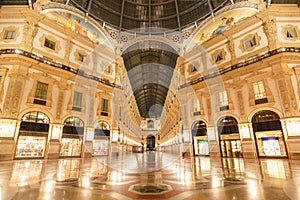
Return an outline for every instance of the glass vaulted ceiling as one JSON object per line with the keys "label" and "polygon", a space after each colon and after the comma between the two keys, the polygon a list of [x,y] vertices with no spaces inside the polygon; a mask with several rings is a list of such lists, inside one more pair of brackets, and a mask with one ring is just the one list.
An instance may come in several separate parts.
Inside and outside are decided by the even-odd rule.
{"label": "glass vaulted ceiling", "polygon": [[169,46],[161,42],[155,41],[144,41],[135,44],[128,48],[123,54],[124,63],[128,73],[128,77],[130,81],[132,88],[139,110],[141,117],[148,118],[160,118],[164,104],[171,80],[178,56],[175,50]]}
{"label": "glass vaulted ceiling", "polygon": [[127,31],[141,33],[151,33],[153,34],[174,31],[179,31],[210,15],[212,11],[214,12],[230,2],[230,0],[70,0],[69,3],[89,14],[91,16],[104,21],[109,25],[121,31]]}

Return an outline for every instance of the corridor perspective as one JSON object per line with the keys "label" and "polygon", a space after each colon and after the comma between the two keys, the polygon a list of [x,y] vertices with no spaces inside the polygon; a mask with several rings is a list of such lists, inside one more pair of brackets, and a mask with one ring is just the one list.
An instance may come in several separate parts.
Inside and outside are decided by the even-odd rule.
{"label": "corridor perspective", "polygon": [[195,200],[199,199],[214,200],[218,199],[227,200],[237,199],[246,200],[261,200],[270,199],[275,200],[300,199],[300,161],[294,161],[286,159],[269,159],[245,160],[241,158],[232,158],[212,159],[208,157],[193,157],[184,158],[161,152],[149,152],[141,154],[125,154],[113,159],[106,157],[83,159],[78,158],[72,159],[48,160],[24,160],[1,162],[0,169],[0,200],[13,199],[52,199],[70,199],[74,200],[89,199],[121,200],[138,199],[180,199]]}

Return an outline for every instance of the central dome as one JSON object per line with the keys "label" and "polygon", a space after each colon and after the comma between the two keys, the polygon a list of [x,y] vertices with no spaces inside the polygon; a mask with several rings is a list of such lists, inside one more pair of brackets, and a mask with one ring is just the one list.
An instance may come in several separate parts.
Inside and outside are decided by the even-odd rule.
{"label": "central dome", "polygon": [[152,0],[88,0],[90,1],[82,0],[70,0],[69,3],[92,16],[92,17],[105,23],[112,27],[121,31],[127,31],[137,33],[143,33],[147,34],[152,33],[154,34],[171,32],[175,31],[179,31],[206,18],[212,13],[231,2],[228,0]]}

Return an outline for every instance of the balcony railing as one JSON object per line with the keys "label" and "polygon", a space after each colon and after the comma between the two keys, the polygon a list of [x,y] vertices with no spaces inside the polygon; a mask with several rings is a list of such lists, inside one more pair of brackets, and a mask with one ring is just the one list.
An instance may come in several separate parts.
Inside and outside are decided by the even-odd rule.
{"label": "balcony railing", "polygon": [[209,79],[211,79],[224,74],[231,71],[241,68],[260,61],[272,56],[282,53],[289,52],[296,53],[300,53],[300,48],[292,47],[282,47],[277,49],[269,51],[264,53],[259,56],[251,57],[251,59],[249,59],[243,62],[238,63],[229,67],[227,67],[223,69],[218,70],[212,73],[193,80],[188,82],[184,84],[179,86],[179,89],[187,87],[191,85],[193,85],[206,80]]}
{"label": "balcony railing", "polygon": [[78,75],[95,81],[100,82],[106,85],[117,88],[122,89],[122,87],[114,83],[109,82],[109,81],[98,77],[87,73],[80,69],[75,68],[75,67],[63,65],[63,64],[56,62],[49,58],[37,55],[33,53],[28,52],[20,49],[1,49],[0,51],[0,55],[5,54],[15,54],[27,57],[28,58],[44,63],[53,67],[55,67],[72,73]]}

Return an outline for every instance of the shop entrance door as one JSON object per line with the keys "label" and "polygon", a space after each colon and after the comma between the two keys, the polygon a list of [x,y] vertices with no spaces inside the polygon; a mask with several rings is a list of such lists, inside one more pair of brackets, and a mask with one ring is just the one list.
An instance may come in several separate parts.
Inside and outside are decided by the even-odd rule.
{"label": "shop entrance door", "polygon": [[242,157],[241,144],[240,140],[222,140],[221,143],[221,151],[222,157],[231,157],[235,158]]}

